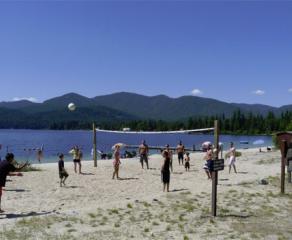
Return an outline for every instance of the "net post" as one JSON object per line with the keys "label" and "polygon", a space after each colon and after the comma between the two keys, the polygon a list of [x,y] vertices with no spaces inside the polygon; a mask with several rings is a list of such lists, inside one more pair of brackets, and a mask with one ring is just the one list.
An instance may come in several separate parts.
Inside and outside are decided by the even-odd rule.
{"label": "net post", "polygon": [[94,122],[93,124],[93,155],[94,167],[97,167],[97,147],[96,142],[97,144],[96,131],[96,126]]}
{"label": "net post", "polygon": [[[213,217],[216,217],[217,215],[217,193],[218,175],[218,171],[212,171],[212,195],[211,212]],[[219,149],[219,131],[218,120],[215,120],[214,123],[214,143],[216,150],[215,155],[215,159],[218,159]]]}

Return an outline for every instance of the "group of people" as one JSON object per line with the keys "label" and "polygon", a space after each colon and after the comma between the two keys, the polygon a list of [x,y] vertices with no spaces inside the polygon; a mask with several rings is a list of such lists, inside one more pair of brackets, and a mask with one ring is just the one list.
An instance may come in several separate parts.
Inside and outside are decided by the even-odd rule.
{"label": "group of people", "polygon": [[[170,148],[168,143],[162,151],[161,149],[161,153],[163,157],[163,162],[161,168],[161,179],[163,183],[163,191],[169,191],[170,175],[170,170],[172,173],[173,169],[173,163],[172,165],[173,157],[173,152],[171,148]],[[176,151],[178,155],[178,159],[179,165],[184,165],[187,172],[190,168],[190,158],[189,153],[185,151],[185,148],[181,141],[180,141],[178,145],[177,146]],[[112,179],[119,179],[119,169],[121,162],[120,157],[121,159],[121,155],[120,153],[121,145],[117,143],[114,147],[114,156],[113,165],[114,171],[113,169]],[[144,139],[141,144],[140,146],[139,144],[139,150],[140,162],[142,169],[144,169],[144,165],[145,163],[147,169],[149,169],[148,155],[149,155],[149,148]]]}
{"label": "group of people", "polygon": [[[19,171],[23,168],[28,164],[27,162],[19,167],[15,167],[13,163],[14,161],[14,157],[13,153],[7,153],[4,161],[0,161],[0,212],[2,211],[1,206],[2,188],[5,187],[6,179],[7,176],[23,176]],[[161,167],[161,178],[163,185],[163,191],[169,191],[170,174],[173,170],[173,150],[167,144],[161,152],[163,157],[163,161]],[[188,172],[190,168],[190,157],[184,146],[181,141],[180,141],[175,150],[176,150],[179,165],[183,165]],[[213,149],[211,145],[207,150],[204,158],[206,162],[204,166],[205,171],[207,175],[208,179],[212,179],[212,171],[211,167],[213,159],[216,154],[217,149]],[[114,157],[113,166],[114,170],[113,172],[112,179],[119,178],[119,167],[121,163],[120,157],[121,157],[120,151],[121,147],[121,144],[116,144],[114,148]],[[81,174],[81,167],[82,151],[78,146],[74,146],[69,152],[73,156],[74,170],[77,174],[77,165],[79,166],[78,173]],[[142,169],[144,169],[144,162],[148,170],[149,168],[148,158],[149,152],[149,148],[144,139],[139,148],[140,161]],[[69,175],[65,169],[64,164],[64,154],[60,153],[59,156],[58,166],[59,170],[60,186],[66,185],[64,184]],[[237,173],[235,164],[236,158],[236,150],[234,146],[233,142],[230,143],[230,148],[228,152],[229,162],[229,174],[233,166],[233,168],[235,173]]]}

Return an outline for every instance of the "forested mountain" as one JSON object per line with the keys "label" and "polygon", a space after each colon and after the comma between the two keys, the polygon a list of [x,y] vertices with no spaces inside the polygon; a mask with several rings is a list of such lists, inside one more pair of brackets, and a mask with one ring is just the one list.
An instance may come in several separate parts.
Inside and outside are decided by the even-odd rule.
{"label": "forested mountain", "polygon": [[[226,125],[230,121],[237,122],[234,119],[234,113],[241,115],[240,119],[244,118],[244,123],[248,125],[248,128],[259,128],[255,124],[263,119],[270,118],[280,119],[284,117],[284,113],[292,111],[292,105],[287,105],[279,108],[258,104],[247,104],[227,103],[213,99],[190,96],[185,96],[177,98],[171,98],[164,95],[160,95],[151,97],[132,93],[123,92],[90,98],[75,93],[71,93],[58,97],[50,99],[42,103],[35,103],[24,100],[15,102],[0,102],[0,128],[39,128],[68,129],[89,128],[93,121],[109,128],[116,128],[126,124],[130,125],[130,121],[133,128],[145,128],[153,128],[154,125],[158,128],[166,128],[160,124],[165,122],[168,128],[186,127],[187,121],[189,121],[189,126],[195,126],[200,125],[196,121],[206,123],[205,119],[220,118]],[[77,109],[71,113],[66,106],[71,102],[75,103]],[[234,128],[226,126],[226,131]],[[192,118],[193,124],[190,123]]]}

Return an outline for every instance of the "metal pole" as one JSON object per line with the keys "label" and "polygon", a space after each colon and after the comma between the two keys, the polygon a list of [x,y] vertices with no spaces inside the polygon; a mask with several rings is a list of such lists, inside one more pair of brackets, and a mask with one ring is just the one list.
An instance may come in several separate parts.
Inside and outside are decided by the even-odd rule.
{"label": "metal pole", "polygon": [[287,142],[288,141],[284,140],[281,143],[281,151],[282,155],[281,164],[281,193],[284,194],[285,192],[285,162],[287,150]]}
{"label": "metal pole", "polygon": [[97,146],[96,142],[97,144],[96,131],[96,126],[94,122],[93,124],[93,153],[94,167],[97,167]]}
{"label": "metal pole", "polygon": [[[212,216],[215,217],[216,217],[217,213],[217,193],[218,175],[218,171],[212,171],[212,204],[211,208]],[[219,149],[219,131],[218,120],[215,120],[214,125],[214,143],[216,150],[215,155],[215,159],[218,159]]]}

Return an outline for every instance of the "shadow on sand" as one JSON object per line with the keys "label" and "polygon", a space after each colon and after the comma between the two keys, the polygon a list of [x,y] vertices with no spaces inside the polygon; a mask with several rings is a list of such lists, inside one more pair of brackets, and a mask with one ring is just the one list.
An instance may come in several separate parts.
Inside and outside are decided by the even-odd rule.
{"label": "shadow on sand", "polygon": [[190,190],[188,189],[174,189],[169,192],[178,192]]}
{"label": "shadow on sand", "polygon": [[218,217],[223,218],[235,218],[246,219],[252,217],[254,216],[252,215],[246,215],[234,214],[230,214],[222,215],[224,214],[219,214]]}
{"label": "shadow on sand", "polygon": [[6,192],[30,192],[30,190],[20,189],[5,189]]}
{"label": "shadow on sand", "polygon": [[[6,220],[7,219],[13,219],[29,217],[37,216],[41,216],[50,214],[55,213],[55,211],[51,211],[49,212],[43,212],[37,213],[37,212],[21,213],[17,214],[9,213],[0,213],[0,216],[6,216]],[[5,218],[0,218],[1,219],[5,219]]]}
{"label": "shadow on sand", "polygon": [[159,170],[156,168],[148,168],[150,169],[145,169],[148,170]]}
{"label": "shadow on sand", "polygon": [[81,175],[95,175],[92,173],[86,173],[82,172]]}
{"label": "shadow on sand", "polygon": [[[254,215],[248,215],[232,214],[219,214],[218,213],[217,218],[233,218],[248,219],[246,218],[254,217]],[[202,215],[201,218],[212,218],[212,216],[210,215]]]}
{"label": "shadow on sand", "polygon": [[62,187],[65,188],[69,188],[74,189],[81,188],[85,188],[81,186],[74,186],[66,185]]}
{"label": "shadow on sand", "polygon": [[125,180],[138,180],[140,178],[118,178],[118,180],[124,181]]}

